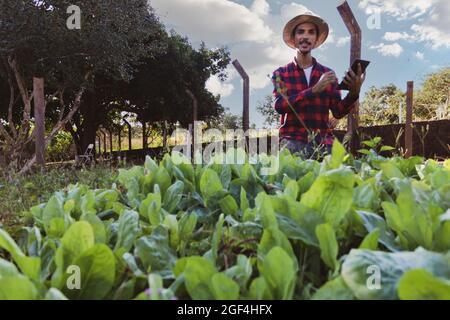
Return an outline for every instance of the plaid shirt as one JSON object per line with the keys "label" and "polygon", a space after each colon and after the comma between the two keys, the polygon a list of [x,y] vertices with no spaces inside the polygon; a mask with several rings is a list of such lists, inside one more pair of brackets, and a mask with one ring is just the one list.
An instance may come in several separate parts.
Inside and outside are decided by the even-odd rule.
{"label": "plaid shirt", "polygon": [[[318,83],[323,74],[332,70],[320,64],[313,57],[313,68],[311,75],[309,86],[308,85],[304,71],[297,63],[296,59],[287,65],[276,70],[273,74],[272,80],[275,81],[277,71],[282,81],[287,89],[287,96],[290,103],[296,111],[299,116],[310,130],[315,132],[319,132],[323,143],[328,145],[333,143],[332,129],[329,124],[329,109],[337,120],[346,116],[350,112],[358,98],[352,99],[348,96],[344,99],[341,98],[341,92],[337,88],[336,83],[329,86],[321,93],[314,95],[311,88]],[[289,107],[287,101],[279,94],[275,88],[273,93],[275,97],[274,109],[281,115],[280,139],[300,140],[308,143],[308,133],[294,114]]]}

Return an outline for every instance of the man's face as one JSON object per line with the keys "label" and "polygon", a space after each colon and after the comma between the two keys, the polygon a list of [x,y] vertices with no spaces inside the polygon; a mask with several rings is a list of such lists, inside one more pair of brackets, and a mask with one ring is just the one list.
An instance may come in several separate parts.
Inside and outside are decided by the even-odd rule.
{"label": "man's face", "polygon": [[317,40],[317,30],[315,25],[311,23],[304,23],[297,26],[294,32],[294,40],[296,48],[303,54],[309,53],[313,48]]}

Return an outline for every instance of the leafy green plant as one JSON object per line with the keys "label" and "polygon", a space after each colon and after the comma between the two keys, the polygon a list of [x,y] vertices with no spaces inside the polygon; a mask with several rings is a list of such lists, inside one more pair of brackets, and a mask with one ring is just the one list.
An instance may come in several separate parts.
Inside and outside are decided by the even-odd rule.
{"label": "leafy green plant", "polygon": [[[279,156],[279,171],[271,176],[261,175],[262,164],[217,164],[193,165],[187,162],[178,165],[181,154],[166,154],[159,163],[148,157],[144,165],[119,169],[108,184],[69,184],[51,193],[44,202],[29,207],[26,213],[32,223],[12,235],[0,228],[0,299],[13,299],[264,299],[447,299],[450,279],[450,193],[450,162],[440,163],[418,157],[409,159],[376,157],[357,160],[347,155],[342,145],[335,140],[332,153],[320,161],[300,158],[283,149]],[[374,270],[382,285],[380,291],[368,288],[369,270]],[[79,271],[79,288],[73,288],[75,270]]]}

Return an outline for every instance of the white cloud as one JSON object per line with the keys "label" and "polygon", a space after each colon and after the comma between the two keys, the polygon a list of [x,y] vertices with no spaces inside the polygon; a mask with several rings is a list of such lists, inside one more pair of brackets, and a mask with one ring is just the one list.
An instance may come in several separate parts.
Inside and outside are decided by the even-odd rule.
{"label": "white cloud", "polygon": [[401,20],[416,18],[421,16],[428,12],[431,7],[438,1],[449,1],[447,0],[379,0],[363,0],[359,2],[359,7],[364,10],[366,14],[370,15],[376,12],[380,12],[382,14],[387,14]]}
{"label": "white cloud", "polygon": [[268,15],[270,11],[270,6],[266,0],[255,0],[252,5],[250,9],[250,11],[251,11],[258,15],[263,17]]}
{"label": "white cloud", "polygon": [[[163,22],[177,30],[181,31],[191,39],[195,41],[204,41],[210,44],[220,44],[244,41],[266,42],[272,37],[272,30],[266,26],[263,20],[259,17],[260,11],[257,13],[251,11],[244,6],[227,0],[151,0],[150,4],[161,18]],[[255,6],[260,10],[261,4]]]}
{"label": "white cloud", "polygon": [[411,31],[409,34],[405,32],[387,32],[383,39],[387,41],[394,41],[403,40],[415,42],[420,42],[424,43],[433,49],[438,49],[442,47],[450,48],[450,18],[450,0],[445,0],[363,0],[359,3],[359,7],[365,10],[366,14],[372,14],[376,9],[382,14],[386,14],[396,18],[397,20],[416,19],[415,23],[411,27]]}
{"label": "white cloud", "polygon": [[424,54],[422,52],[418,51],[415,53],[415,57],[420,60],[424,60]]}
{"label": "white cloud", "polygon": [[[229,0],[151,0],[150,4],[156,11],[166,25],[187,36],[194,42],[205,41],[208,46],[228,46],[231,52],[232,59],[238,59],[241,64],[250,76],[250,86],[252,90],[264,88],[272,83],[267,75],[271,75],[276,68],[291,62],[296,52],[286,46],[282,37],[282,32],[285,25],[290,19],[304,11],[312,11],[300,4],[292,3],[281,5],[279,13],[271,13],[271,8],[268,0],[254,0],[248,7]],[[235,73],[226,83],[220,83],[215,79],[211,79],[208,83],[212,92],[224,94],[231,94],[232,90],[230,81],[240,77]],[[325,45],[312,54],[323,61],[321,53],[327,45],[335,43],[333,29],[330,28],[330,33]]]}
{"label": "white cloud", "polygon": [[219,95],[222,97],[226,97],[230,95],[231,95],[234,90],[234,85],[230,83],[229,84],[229,80],[223,82],[216,76],[211,76],[206,83],[206,87],[209,91],[215,95]]}
{"label": "white cloud", "polygon": [[401,32],[386,32],[384,36],[383,37],[384,40],[389,41],[408,40],[412,40],[415,38],[405,32],[399,33]]}
{"label": "white cloud", "polygon": [[350,40],[350,36],[344,36],[346,37],[341,37],[337,39],[336,46],[339,47],[345,46],[345,45],[349,43],[351,39]]}
{"label": "white cloud", "polygon": [[449,31],[445,32],[435,27],[425,24],[421,25],[415,24],[410,28],[416,33],[415,36],[418,42],[424,42],[428,45],[433,49],[438,49],[442,47],[450,48],[450,35]]}
{"label": "white cloud", "polygon": [[402,53],[404,51],[402,47],[397,43],[394,43],[389,45],[382,43],[378,45],[373,45],[369,48],[372,49],[376,49],[381,55],[386,56],[399,57]]}

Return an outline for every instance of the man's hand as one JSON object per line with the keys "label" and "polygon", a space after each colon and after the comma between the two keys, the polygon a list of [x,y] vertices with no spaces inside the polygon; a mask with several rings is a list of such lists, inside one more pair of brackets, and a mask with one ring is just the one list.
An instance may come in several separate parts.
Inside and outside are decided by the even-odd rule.
{"label": "man's hand", "polygon": [[313,94],[317,94],[320,93],[326,89],[330,84],[338,82],[337,81],[337,79],[334,73],[335,72],[329,71],[331,72],[324,73],[321,79],[312,89]]}
{"label": "man's hand", "polygon": [[364,83],[366,74],[364,73],[363,75],[361,64],[358,64],[358,70],[356,75],[352,69],[349,70],[349,71],[346,75],[343,81],[350,89],[349,95],[355,97],[359,96],[362,84]]}

